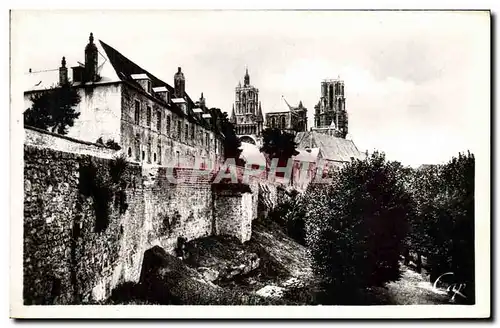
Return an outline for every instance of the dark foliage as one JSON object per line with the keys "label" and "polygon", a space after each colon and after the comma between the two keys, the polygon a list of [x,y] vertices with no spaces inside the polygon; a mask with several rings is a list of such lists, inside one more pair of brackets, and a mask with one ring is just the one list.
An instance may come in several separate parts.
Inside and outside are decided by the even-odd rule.
{"label": "dark foliage", "polygon": [[74,120],[78,118],[80,114],[75,111],[75,107],[80,103],[80,97],[76,89],[71,88],[68,83],[57,88],[34,94],[30,99],[32,103],[32,107],[27,109],[24,113],[24,124],[58,133],[63,135],[67,133],[67,128],[74,125]]}
{"label": "dark foliage", "polygon": [[120,150],[121,148],[121,146],[113,140],[111,139],[110,139],[106,142],[106,146],[112,149],[116,150]]}
{"label": "dark foliage", "polygon": [[415,205],[415,213],[411,218],[411,231],[407,240],[408,248],[417,253],[417,257],[424,255],[427,259],[427,268],[430,272],[432,281],[445,272],[454,272],[453,278],[458,283],[465,283],[466,302],[473,303],[474,299],[474,199],[474,176],[475,160],[472,153],[460,154],[445,165],[424,166],[412,172],[409,188],[411,190]]}
{"label": "dark foliage", "polygon": [[110,162],[109,172],[100,169],[92,161],[81,163],[79,171],[80,176],[79,181],[79,189],[81,194],[86,197],[92,197],[94,209],[96,219],[94,231],[99,233],[105,231],[109,224],[109,208],[114,196],[115,203],[115,208],[118,208],[120,214],[124,214],[128,207],[125,190],[126,184],[123,177],[127,167],[127,163],[123,157],[119,157]]}
{"label": "dark foliage", "polygon": [[237,164],[241,164],[240,156],[241,154],[241,142],[236,134],[234,125],[230,122],[228,117],[228,113],[222,111],[218,108],[211,108],[210,111],[214,119],[215,124],[218,131],[224,135],[223,145],[224,149],[224,159],[234,158]]}
{"label": "dark foliage", "polygon": [[280,166],[286,166],[286,161],[299,153],[296,149],[297,145],[294,139],[295,139],[294,135],[285,131],[275,128],[267,128],[262,131],[263,143],[260,151],[266,153],[269,159],[278,158]]}
{"label": "dark foliage", "polygon": [[300,244],[304,245],[306,244],[305,237],[306,239],[305,223],[304,219],[306,215],[306,208],[303,202],[303,197],[296,191],[294,190],[287,194],[285,199],[269,212],[268,217],[273,221],[279,224],[287,235],[292,238]]}
{"label": "dark foliage", "polygon": [[399,257],[403,248],[403,241],[407,232],[407,219],[411,210],[411,200],[400,177],[403,167],[397,162],[386,162],[384,154],[376,153],[367,159],[354,161],[335,174],[331,185],[311,186],[306,193],[304,203],[307,207],[306,227],[307,233],[306,241],[313,255],[315,272],[321,277],[328,299],[335,304],[354,303],[347,296],[355,296],[356,292],[366,287],[381,285],[399,278]]}

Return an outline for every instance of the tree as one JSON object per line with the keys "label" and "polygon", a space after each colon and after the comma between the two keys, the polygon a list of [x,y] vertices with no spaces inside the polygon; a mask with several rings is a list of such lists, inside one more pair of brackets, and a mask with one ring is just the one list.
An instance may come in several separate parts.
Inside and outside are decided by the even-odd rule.
{"label": "tree", "polygon": [[81,99],[77,91],[68,84],[66,84],[59,87],[41,92],[34,95],[30,98],[32,106],[24,112],[24,124],[64,135],[67,133],[67,128],[74,125],[74,120],[78,118],[80,114],[75,111],[75,108],[79,103]]}
{"label": "tree", "polygon": [[374,153],[370,158],[353,161],[334,174],[332,183],[328,185],[310,185],[305,195],[306,199],[303,203],[307,205],[306,216],[306,241],[314,260],[314,270],[321,279],[327,295],[334,304],[356,303],[355,295],[360,290],[366,287],[383,284],[399,278],[399,259],[408,227],[407,220],[411,210],[411,199],[401,179],[403,168],[399,162],[386,162],[384,154]]}
{"label": "tree", "polygon": [[454,272],[454,278],[457,282],[466,284],[465,293],[467,297],[467,302],[474,302],[474,166],[474,156],[470,153],[464,154],[460,153],[458,157],[454,157],[444,165],[423,167],[416,170],[411,189],[415,204],[415,213],[411,220],[411,232],[409,236],[409,245],[413,251],[426,255],[428,259],[428,267],[432,281],[445,272]]}
{"label": "tree", "polygon": [[287,160],[300,153],[296,149],[297,145],[294,135],[285,131],[275,128],[267,128],[262,131],[263,143],[260,151],[266,153],[270,159],[278,158],[280,165],[285,164]]}
{"label": "tree", "polygon": [[240,149],[241,145],[241,141],[239,139],[236,134],[234,125],[230,121],[226,112],[222,112],[219,108],[211,108],[210,111],[212,114],[215,123],[214,123],[217,130],[224,135],[223,145],[224,149],[223,155],[225,159],[230,158],[234,158],[238,164],[242,150]]}

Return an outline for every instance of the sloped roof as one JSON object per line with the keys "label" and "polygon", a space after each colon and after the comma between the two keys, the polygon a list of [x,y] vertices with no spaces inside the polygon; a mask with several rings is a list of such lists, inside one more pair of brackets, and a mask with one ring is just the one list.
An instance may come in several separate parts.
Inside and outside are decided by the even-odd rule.
{"label": "sloped roof", "polygon": [[[151,79],[153,88],[164,87],[173,95],[174,88],[165,82],[158,78],[127,58],[115,49],[99,39],[99,42],[94,43],[98,50],[99,55],[98,62],[98,73],[101,78],[98,82],[87,82],[86,85],[99,84],[122,81],[144,92],[140,84],[134,77],[140,74],[145,75]],[[59,68],[56,68],[43,71],[29,73],[25,75],[24,84],[24,92],[47,90],[56,87],[59,83]],[[164,105],[181,117],[185,117],[191,122],[202,126],[215,132],[222,137],[221,132],[216,130],[211,123],[197,116],[192,110],[196,106],[187,93],[184,94],[188,107],[188,111],[187,116],[176,104],[166,104]],[[68,71],[68,80],[73,81],[73,72],[72,67],[81,66],[78,62],[72,65],[67,65]],[[83,83],[77,82],[73,86],[81,85]],[[162,99],[154,98],[158,101],[162,102]]]}
{"label": "sloped roof", "polygon": [[[55,67],[50,69],[30,72],[24,75],[23,88],[24,92],[47,90],[58,86],[59,82],[59,67]],[[120,80],[116,73],[115,69],[113,68],[107,55],[103,48],[99,44],[95,44],[98,51],[98,73],[102,78],[96,82],[89,82],[86,84],[101,84],[115,82],[119,82]],[[81,66],[77,61],[73,63],[67,63],[68,80],[73,81],[73,72],[72,67]],[[73,83],[74,86],[81,85],[81,82]]]}
{"label": "sloped roof", "polygon": [[254,164],[266,167],[266,160],[265,156],[261,153],[259,147],[253,144],[242,142],[240,147],[242,151],[240,157],[248,164]]}
{"label": "sloped roof", "polygon": [[308,147],[313,148],[320,148],[323,157],[328,160],[345,162],[349,162],[351,158],[362,159],[365,157],[356,147],[352,140],[348,140],[331,136],[313,131],[308,131],[304,132],[298,132],[295,138],[296,143],[298,144],[297,148],[304,149]]}
{"label": "sloped roof", "polygon": [[300,153],[298,155],[293,156],[294,161],[308,162],[317,162],[320,153],[320,149],[318,148],[313,148],[309,151],[304,149],[298,149],[296,150]]}

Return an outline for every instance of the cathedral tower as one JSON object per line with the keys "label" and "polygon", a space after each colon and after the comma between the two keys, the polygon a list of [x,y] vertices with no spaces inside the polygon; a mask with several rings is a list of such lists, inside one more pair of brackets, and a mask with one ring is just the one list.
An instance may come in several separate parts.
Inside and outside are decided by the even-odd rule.
{"label": "cathedral tower", "polygon": [[321,84],[321,96],[319,102],[315,107],[314,124],[314,131],[322,132],[342,138],[345,138],[348,132],[348,117],[345,105],[344,81],[339,79],[334,79],[330,80],[324,80]]}
{"label": "cathedral tower", "polygon": [[250,84],[250,76],[247,68],[244,76],[243,87],[239,81],[239,83],[235,90],[235,101],[231,115],[231,120],[235,126],[236,134],[240,137],[241,141],[255,144],[260,136],[263,129],[263,119],[261,105],[259,99],[259,90]]}

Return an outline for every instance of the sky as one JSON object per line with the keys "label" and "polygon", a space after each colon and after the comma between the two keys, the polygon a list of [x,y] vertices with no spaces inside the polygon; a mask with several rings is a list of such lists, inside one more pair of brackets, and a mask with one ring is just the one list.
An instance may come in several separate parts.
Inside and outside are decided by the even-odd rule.
{"label": "sky", "polygon": [[11,22],[11,54],[21,72],[10,72],[16,74],[59,67],[62,55],[66,57],[69,66],[84,61],[84,50],[90,32],[159,78],[172,85],[174,75],[179,65],[186,76],[186,90],[193,100],[203,92],[209,107],[218,107],[230,113],[235,97],[235,88],[248,67],[251,83],[258,88],[263,113],[286,110],[282,95],[294,106],[301,100],[308,109],[308,125],[313,126],[314,105],[319,101],[321,80],[341,77],[345,82],[346,106],[349,117],[349,135],[360,151],[384,151],[389,159],[413,166],[445,162],[460,152],[488,147],[478,135],[485,127],[489,129],[490,97],[490,27],[489,14],[484,12],[313,11],[79,11],[13,11]]}

